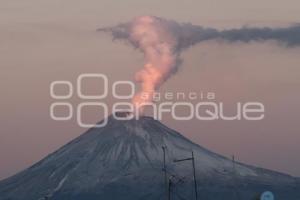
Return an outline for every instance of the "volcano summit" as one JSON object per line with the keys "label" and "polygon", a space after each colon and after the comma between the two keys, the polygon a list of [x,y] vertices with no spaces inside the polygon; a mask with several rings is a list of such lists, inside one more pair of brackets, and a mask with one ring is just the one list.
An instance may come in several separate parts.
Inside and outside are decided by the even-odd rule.
{"label": "volcano summit", "polygon": [[115,200],[119,199],[126,200],[155,200],[166,199],[166,188],[163,172],[163,154],[162,147],[166,148],[166,167],[167,175],[172,183],[170,190],[171,199],[194,199],[194,190],[191,162],[173,163],[174,159],[190,157],[193,150],[195,159],[198,199],[213,200],[255,199],[262,191],[273,191],[276,200],[300,200],[300,183],[298,178],[273,171],[233,162],[229,159],[212,152],[192,142],[177,132],[150,117],[143,116],[138,120],[132,120],[120,121],[110,116],[107,125],[102,128],[92,128],[82,135],[70,142],[31,167],[7,179],[0,182],[0,200],[35,200],[42,199],[65,200]]}

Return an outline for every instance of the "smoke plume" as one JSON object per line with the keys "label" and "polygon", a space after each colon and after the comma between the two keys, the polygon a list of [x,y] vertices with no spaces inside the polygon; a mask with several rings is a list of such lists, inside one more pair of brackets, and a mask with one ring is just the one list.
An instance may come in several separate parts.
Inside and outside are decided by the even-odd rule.
{"label": "smoke plume", "polygon": [[251,41],[259,41],[274,40],[285,45],[287,47],[300,46],[300,25],[291,26],[286,28],[274,28],[266,27],[262,28],[248,27],[244,27],[237,29],[218,30],[213,28],[207,28],[200,26],[193,25],[189,23],[178,23],[174,21],[152,16],[142,16],[136,18],[129,22],[120,24],[116,26],[98,29],[98,31],[106,32],[112,35],[113,39],[122,40],[129,42],[134,47],[142,51],[144,55],[145,59],[144,67],[136,73],[135,78],[137,82],[141,83],[141,91],[135,95],[133,102],[136,108],[142,111],[142,105],[152,101],[153,94],[172,74],[176,73],[181,63],[180,55],[183,50],[195,44],[210,40],[223,40],[231,43],[236,42],[242,42],[247,43]]}

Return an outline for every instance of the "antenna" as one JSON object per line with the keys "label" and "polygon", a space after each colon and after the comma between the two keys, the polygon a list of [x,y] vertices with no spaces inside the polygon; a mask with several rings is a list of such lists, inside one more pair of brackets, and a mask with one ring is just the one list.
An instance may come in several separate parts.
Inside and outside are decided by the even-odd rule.
{"label": "antenna", "polygon": [[233,174],[233,184],[234,190],[236,197],[237,200],[238,200],[240,199],[238,191],[236,185],[236,168],[235,163],[236,165],[235,157],[236,156],[232,155],[232,160]]}
{"label": "antenna", "polygon": [[162,146],[163,154],[163,167],[162,171],[164,172],[164,179],[166,190],[165,189],[166,193],[166,200],[170,200],[170,179],[168,183],[168,180],[167,174],[166,161],[166,147],[164,146]]}
{"label": "antenna", "polygon": [[194,182],[195,192],[195,196],[196,200],[198,200],[197,185],[196,177],[195,164],[195,160],[193,150],[192,153],[192,158],[193,172]]}
{"label": "antenna", "polygon": [[192,157],[181,159],[175,159],[174,162],[181,162],[190,160],[192,161],[193,171],[194,186],[195,194],[195,200],[198,200],[197,184],[196,177],[195,162],[194,154],[192,150]]}
{"label": "antenna", "polygon": [[235,157],[236,156],[232,155],[232,159],[233,169],[235,173]]}
{"label": "antenna", "polygon": [[171,179],[169,179],[168,184],[168,200],[171,200],[171,189],[172,183]]}

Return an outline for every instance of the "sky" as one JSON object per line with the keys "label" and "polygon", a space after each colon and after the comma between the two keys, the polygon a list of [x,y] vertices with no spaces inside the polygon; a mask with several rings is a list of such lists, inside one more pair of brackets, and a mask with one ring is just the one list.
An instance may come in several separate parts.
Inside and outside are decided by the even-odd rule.
{"label": "sky", "polygon": [[[115,1],[107,0],[89,0],[85,1],[73,0],[0,0],[0,90],[1,94],[0,117],[0,179],[8,177],[30,166],[86,130],[77,126],[75,119],[65,122],[53,121],[49,115],[49,107],[52,102],[49,92],[50,82],[57,80],[68,80],[75,84],[77,76],[83,73],[100,73],[107,74],[111,82],[119,80],[133,80],[134,73],[143,66],[143,56],[140,52],[121,42],[115,42],[107,35],[95,31],[97,28],[114,25],[131,20],[134,16],[145,15],[153,15],[169,19],[222,29],[250,25],[280,27],[300,22],[300,2],[296,0],[279,1],[265,0],[254,0],[250,1],[238,0],[217,1],[213,0],[188,0],[184,1],[168,0],[163,1],[155,0],[150,1],[134,0]],[[300,97],[299,89],[300,83],[300,48],[286,48],[271,41],[262,43],[252,42],[248,44],[209,41],[190,48],[181,55],[184,61],[178,73],[174,76],[162,87],[160,91],[194,91],[198,92],[213,91],[216,95],[216,99],[224,102],[230,111],[237,101],[259,101],[264,103],[266,111],[264,120],[252,122],[246,121],[227,122],[223,121],[204,122],[196,120],[179,122],[166,117],[163,122],[200,145],[228,157],[234,154],[239,161],[253,165],[283,172],[300,177],[300,159],[298,153],[300,149],[300,129],[299,125]],[[92,92],[98,89],[95,83],[86,89]],[[95,122],[101,120],[91,114],[88,118]],[[78,99],[72,97],[72,102],[79,103]],[[115,101],[108,98],[107,103],[111,104]]]}

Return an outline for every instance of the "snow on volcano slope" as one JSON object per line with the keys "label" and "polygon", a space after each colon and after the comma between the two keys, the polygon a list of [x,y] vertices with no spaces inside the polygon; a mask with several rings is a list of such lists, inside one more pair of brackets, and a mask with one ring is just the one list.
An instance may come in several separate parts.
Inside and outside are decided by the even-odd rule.
{"label": "snow on volcano slope", "polygon": [[199,199],[214,200],[251,199],[261,192],[267,190],[272,191],[278,200],[300,200],[300,194],[299,179],[284,174],[239,163],[233,164],[231,160],[205,149],[187,139],[176,131],[172,130],[150,117],[142,117],[138,120],[119,121],[110,116],[106,127],[100,128],[93,128],[26,170],[0,182],[0,200],[29,200],[42,199],[46,196],[56,200],[83,200],[106,199],[112,200],[116,199],[129,200],[141,199],[146,200],[154,200],[165,199],[165,187],[162,169],[163,165],[163,154],[162,147],[166,147],[166,159],[168,176],[172,178],[174,185],[172,189],[172,199],[194,199],[192,172],[192,166],[190,161],[175,164],[172,160],[190,157],[192,151],[194,152],[198,187]]}

